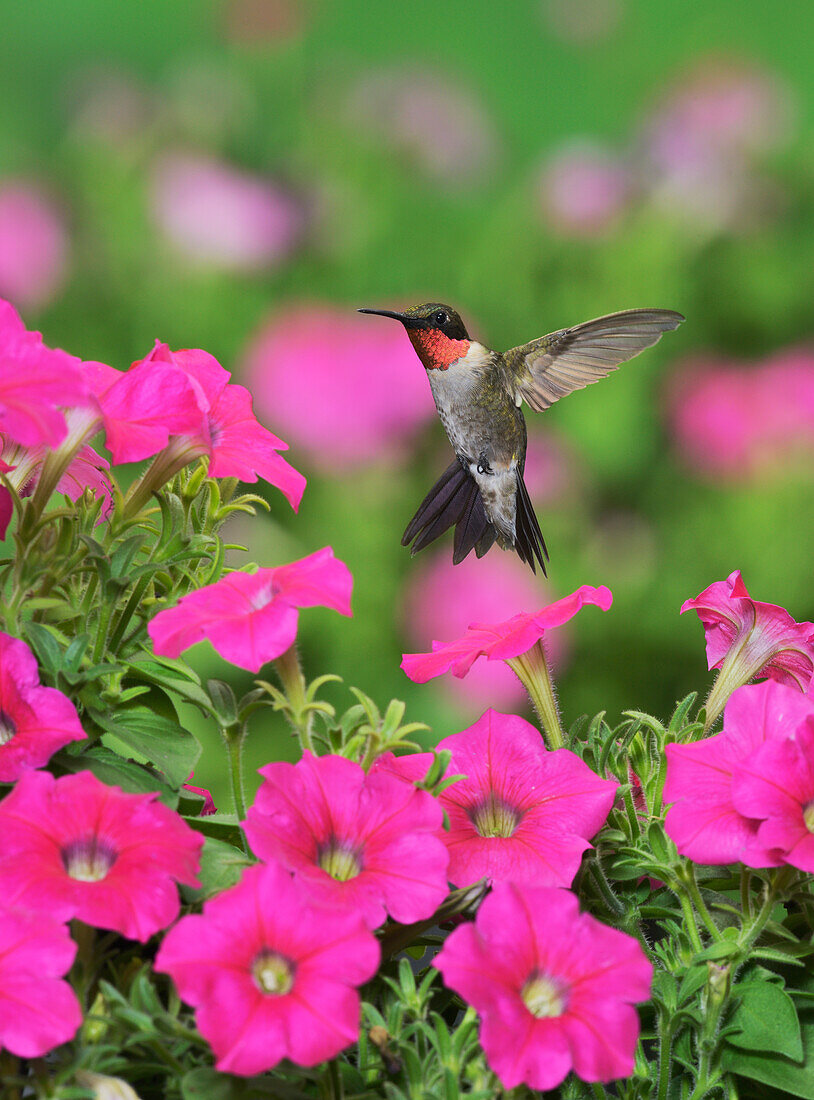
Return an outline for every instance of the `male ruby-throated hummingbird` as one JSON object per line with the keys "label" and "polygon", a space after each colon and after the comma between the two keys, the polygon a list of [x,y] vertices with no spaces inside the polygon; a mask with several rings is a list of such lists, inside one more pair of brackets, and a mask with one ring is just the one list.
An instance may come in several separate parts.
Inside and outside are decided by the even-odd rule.
{"label": "male ruby-throated hummingbird", "polygon": [[417,552],[455,525],[453,564],[459,564],[473,548],[479,558],[497,541],[504,549],[512,548],[535,571],[535,557],[544,573],[548,552],[523,479],[527,436],[521,401],[540,412],[565,395],[596,381],[659,340],[662,333],[676,328],[684,319],[678,311],[632,308],[551,333],[501,354],[471,339],[459,314],[446,304],[426,303],[400,312],[372,309],[358,311],[398,319],[403,325],[427,373],[439,416],[457,457],[432,488],[408,525],[401,542]]}

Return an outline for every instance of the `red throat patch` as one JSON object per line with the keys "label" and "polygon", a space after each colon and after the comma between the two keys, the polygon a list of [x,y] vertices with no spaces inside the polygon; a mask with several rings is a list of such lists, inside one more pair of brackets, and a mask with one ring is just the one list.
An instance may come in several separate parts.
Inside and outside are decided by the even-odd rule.
{"label": "red throat patch", "polygon": [[422,363],[427,370],[436,369],[445,370],[458,359],[466,355],[470,347],[470,340],[453,340],[447,337],[439,329],[411,329],[407,328],[408,335]]}

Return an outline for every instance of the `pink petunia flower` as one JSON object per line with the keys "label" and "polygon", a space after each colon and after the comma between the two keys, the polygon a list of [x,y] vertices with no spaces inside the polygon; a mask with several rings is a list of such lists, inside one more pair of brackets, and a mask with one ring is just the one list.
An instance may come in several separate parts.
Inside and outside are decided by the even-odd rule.
{"label": "pink petunia flower", "polygon": [[326,547],[306,557],[281,567],[260,569],[254,574],[236,572],[183,597],[176,606],[159,612],[147,626],[156,654],[177,658],[182,651],[207,638],[222,657],[240,667],[256,672],[267,662],[281,655],[292,645],[296,637],[299,607],[325,606],[351,617],[350,600],[353,578],[346,565],[334,557],[332,548]]}
{"label": "pink petunia flower", "polygon": [[288,449],[288,445],[260,424],[252,412],[252,396],[245,387],[229,383],[230,374],[209,354],[200,350],[171,351],[168,346],[158,342],[142,363],[166,363],[178,368],[187,375],[199,395],[203,418],[198,429],[189,433],[189,439],[180,439],[177,445],[198,444],[198,454],[206,454],[210,457],[209,477],[235,477],[244,482],[256,482],[259,476],[281,490],[294,508],[298,508],[306,483],[304,477],[284,460],[278,452]]}
{"label": "pink petunia flower", "polygon": [[40,685],[38,666],[33,654],[24,642],[4,633],[0,633],[0,783],[14,782],[29,768],[43,767],[58,749],[69,743],[86,737],[73,703],[61,691]]}
{"label": "pink petunia flower", "polygon": [[[521,607],[535,606],[546,594],[545,586],[536,577],[512,554],[491,554],[480,560],[471,555],[457,566],[453,565],[449,551],[428,552],[426,558],[412,571],[403,595],[403,613],[408,641],[417,647],[425,644],[428,638],[458,637],[472,621],[495,622],[508,618]],[[474,720],[488,705],[508,711],[521,707],[525,698],[523,686],[509,667],[499,661],[480,661],[470,671],[464,684],[454,677],[443,680],[443,692],[453,698],[467,720]],[[556,667],[561,667],[566,651],[564,632],[547,638],[547,653]]]}
{"label": "pink petunia flower", "polygon": [[696,610],[704,627],[708,667],[721,670],[707,700],[707,728],[711,726],[734,690],[757,676],[765,676],[804,692],[808,691],[814,672],[814,623],[798,623],[781,606],[755,601],[750,596],[737,569],[725,581],[713,583],[696,598],[687,600],[680,611]]}
{"label": "pink petunia flower", "polygon": [[225,162],[201,155],[177,152],[164,155],[154,167],[151,186],[152,211],[156,222],[180,255],[193,264],[230,271],[256,271],[279,265],[292,251],[301,235],[303,226],[302,210],[292,195],[268,179],[245,172]]}
{"label": "pink petunia flower", "polygon": [[63,284],[67,266],[68,238],[63,218],[55,205],[37,184],[22,180],[4,181],[0,191],[0,295],[9,298],[22,308],[36,308],[44,306],[53,298]]}
{"label": "pink petunia flower", "polygon": [[673,803],[666,816],[665,827],[681,854],[699,863],[722,864],[741,862],[754,867],[777,866],[783,861],[772,846],[765,844],[759,834],[759,821],[741,813],[733,798],[733,779],[764,743],[782,742],[791,737],[814,711],[811,699],[774,680],[741,687],[732,694],[726,706],[723,733],[692,743],[667,745],[667,772],[663,795],[665,803]]}
{"label": "pink petunia flower", "polygon": [[4,839],[0,852],[0,876],[8,902],[48,912],[62,920],[75,917],[91,925],[115,930],[130,938],[144,941],[178,916],[179,903],[175,880],[196,887],[203,837],[184,823],[178,815],[157,801],[157,794],[130,794],[104,784],[88,771],[55,779],[49,772],[27,771],[0,805],[0,834]]}
{"label": "pink petunia flower", "polygon": [[[199,816],[208,816],[217,813],[217,809],[210,791],[207,789],[196,786],[189,783],[183,784],[183,789],[200,796],[203,800],[204,804],[200,811]],[[188,778],[193,779],[195,774],[191,774]]]}
{"label": "pink petunia flower", "polygon": [[572,1069],[584,1081],[607,1081],[631,1075],[640,1022],[632,1005],[649,997],[653,969],[636,938],[602,924],[587,913],[580,914],[577,897],[564,890],[506,883],[497,885],[479,908],[475,923],[464,924],[452,932],[434,962],[446,984],[471,1004],[481,1016],[480,1041],[488,1062],[507,1090],[524,1083],[534,1089],[548,1090],[558,1085]]}
{"label": "pink petunia flower", "polygon": [[[447,774],[465,776],[440,793],[439,800],[449,818],[450,830],[440,834],[450,853],[448,878],[456,887],[466,887],[485,877],[490,882],[512,881],[520,884],[569,887],[578,869],[583,852],[591,847],[589,840],[603,826],[614,800],[618,784],[601,779],[568,749],[547,750],[538,730],[522,718],[488,710],[474,725],[441,741],[436,748],[453,753]],[[373,771],[383,770],[412,781],[424,777],[432,760],[430,753],[395,758],[387,755],[375,764]]]}
{"label": "pink petunia flower", "polygon": [[270,1069],[284,1058],[306,1067],[327,1060],[358,1039],[360,1002],[356,987],[371,978],[379,963],[379,945],[357,912],[316,906],[307,887],[274,863],[247,869],[238,884],[205,903],[202,915],[185,916],[164,938],[154,968],[173,977],[182,999],[196,1007],[196,1026],[214,1049],[219,1071],[248,1076]]}
{"label": "pink petunia flower", "polygon": [[87,392],[80,370],[80,360],[61,350],[44,346],[40,332],[28,331],[10,303],[0,299],[0,433],[8,439],[28,447],[41,445],[56,446],[66,434],[65,418],[58,407],[79,404],[86,400]]}
{"label": "pink petunia flower", "polygon": [[385,773],[366,774],[359,764],[339,756],[315,757],[307,751],[299,764],[272,763],[259,770],[264,779],[244,826],[251,846],[260,859],[278,859],[309,886],[315,899],[333,907],[359,909],[371,929],[383,923],[387,914],[401,923],[411,923],[430,916],[447,895],[447,851],[438,834],[444,817],[435,797]]}
{"label": "pink petunia flower", "polygon": [[0,910],[0,1047],[22,1058],[40,1057],[73,1037],[82,1022],[82,1012],[75,993],[68,982],[61,980],[73,963],[77,948],[66,927],[47,914],[2,906]]}
{"label": "pink petunia flower", "polygon": [[738,812],[751,819],[758,819],[757,842],[762,846],[777,852],[782,861],[807,872],[814,872],[814,706],[808,716],[786,740],[764,741],[734,773],[732,783],[733,804]]}
{"label": "pink petunia flower", "polygon": [[450,670],[458,679],[466,676],[475,661],[483,655],[490,660],[510,660],[525,653],[551,629],[561,626],[575,616],[580,609],[588,604],[599,606],[603,610],[608,610],[612,603],[612,594],[606,586],[595,587],[583,585],[575,592],[533,614],[519,613],[506,621],[494,624],[472,623],[462,637],[450,643],[433,641],[431,653],[404,654],[401,666],[411,680],[421,684]]}
{"label": "pink petunia flower", "polygon": [[395,326],[371,324],[356,313],[327,306],[292,306],[263,325],[249,346],[243,370],[260,409],[324,473],[332,474],[399,457],[417,430],[433,418],[433,405],[427,384],[408,339]]}

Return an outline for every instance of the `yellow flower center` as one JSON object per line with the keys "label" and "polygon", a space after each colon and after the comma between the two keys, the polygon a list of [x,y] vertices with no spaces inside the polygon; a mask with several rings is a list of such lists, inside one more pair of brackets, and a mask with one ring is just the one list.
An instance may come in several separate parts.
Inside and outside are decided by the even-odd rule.
{"label": "yellow flower center", "polygon": [[319,851],[317,863],[320,867],[334,879],[341,882],[349,881],[359,875],[362,869],[362,862],[358,850],[348,843],[334,838]]}
{"label": "yellow flower center", "polygon": [[109,844],[94,835],[88,838],[72,842],[63,849],[62,854],[63,866],[70,877],[78,881],[94,882],[103,880],[109,872],[116,860],[117,854]]}
{"label": "yellow flower center", "polygon": [[470,810],[470,817],[475,828],[479,835],[486,838],[508,838],[512,836],[522,820],[522,813],[492,791],[485,799]]}
{"label": "yellow flower center", "polygon": [[534,972],[524,985],[521,991],[521,998],[528,1009],[535,1018],[559,1017],[565,1011],[567,1004],[567,991],[559,980],[538,972]]}
{"label": "yellow flower center", "polygon": [[814,833],[814,800],[813,800],[803,806],[803,818],[805,825],[809,832]]}
{"label": "yellow flower center", "polygon": [[295,966],[291,960],[276,952],[266,949],[256,956],[252,964],[252,976],[255,983],[262,993],[272,995],[284,995],[290,992],[294,983]]}

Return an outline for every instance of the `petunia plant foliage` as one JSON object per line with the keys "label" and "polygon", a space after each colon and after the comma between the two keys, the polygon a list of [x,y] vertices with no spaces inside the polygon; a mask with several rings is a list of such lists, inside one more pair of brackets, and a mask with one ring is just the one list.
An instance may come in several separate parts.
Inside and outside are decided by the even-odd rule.
{"label": "petunia plant foliage", "polygon": [[[752,600],[738,571],[683,605],[699,614],[715,679],[703,704],[694,683],[671,715],[579,716],[579,699],[558,699],[547,655],[547,635],[586,613],[624,614],[605,585],[586,585],[545,607],[523,607],[501,624],[473,623],[459,639],[427,640],[427,653],[405,654],[402,669],[419,684],[448,672],[464,680],[476,659],[505,661],[527,688],[531,706],[525,716],[489,709],[468,728],[429,730],[396,699],[381,707],[360,687],[348,687],[344,712],[327,700],[344,691],[329,667],[305,671],[297,647],[298,615],[317,605],[351,616],[353,578],[327,542],[280,566],[238,560],[222,529],[235,513],[254,515],[265,499],[238,486],[264,481],[297,509],[306,481],[282,455],[287,445],[255,420],[251,397],[210,354],[158,344],[126,371],[51,348],[0,302],[0,895],[0,1076],[4,1098],[187,1100],[520,1097],[540,1094],[655,1100],[814,1095],[814,697],[814,628],[774,605]],[[178,715],[193,709],[218,733],[232,804],[218,806],[192,782],[202,746]],[[279,744],[282,729],[295,740],[295,760],[265,759],[256,796],[247,798],[244,744]],[[203,680],[186,656],[200,641],[213,646],[225,678]],[[257,677],[242,699],[231,688],[230,665]]]}

